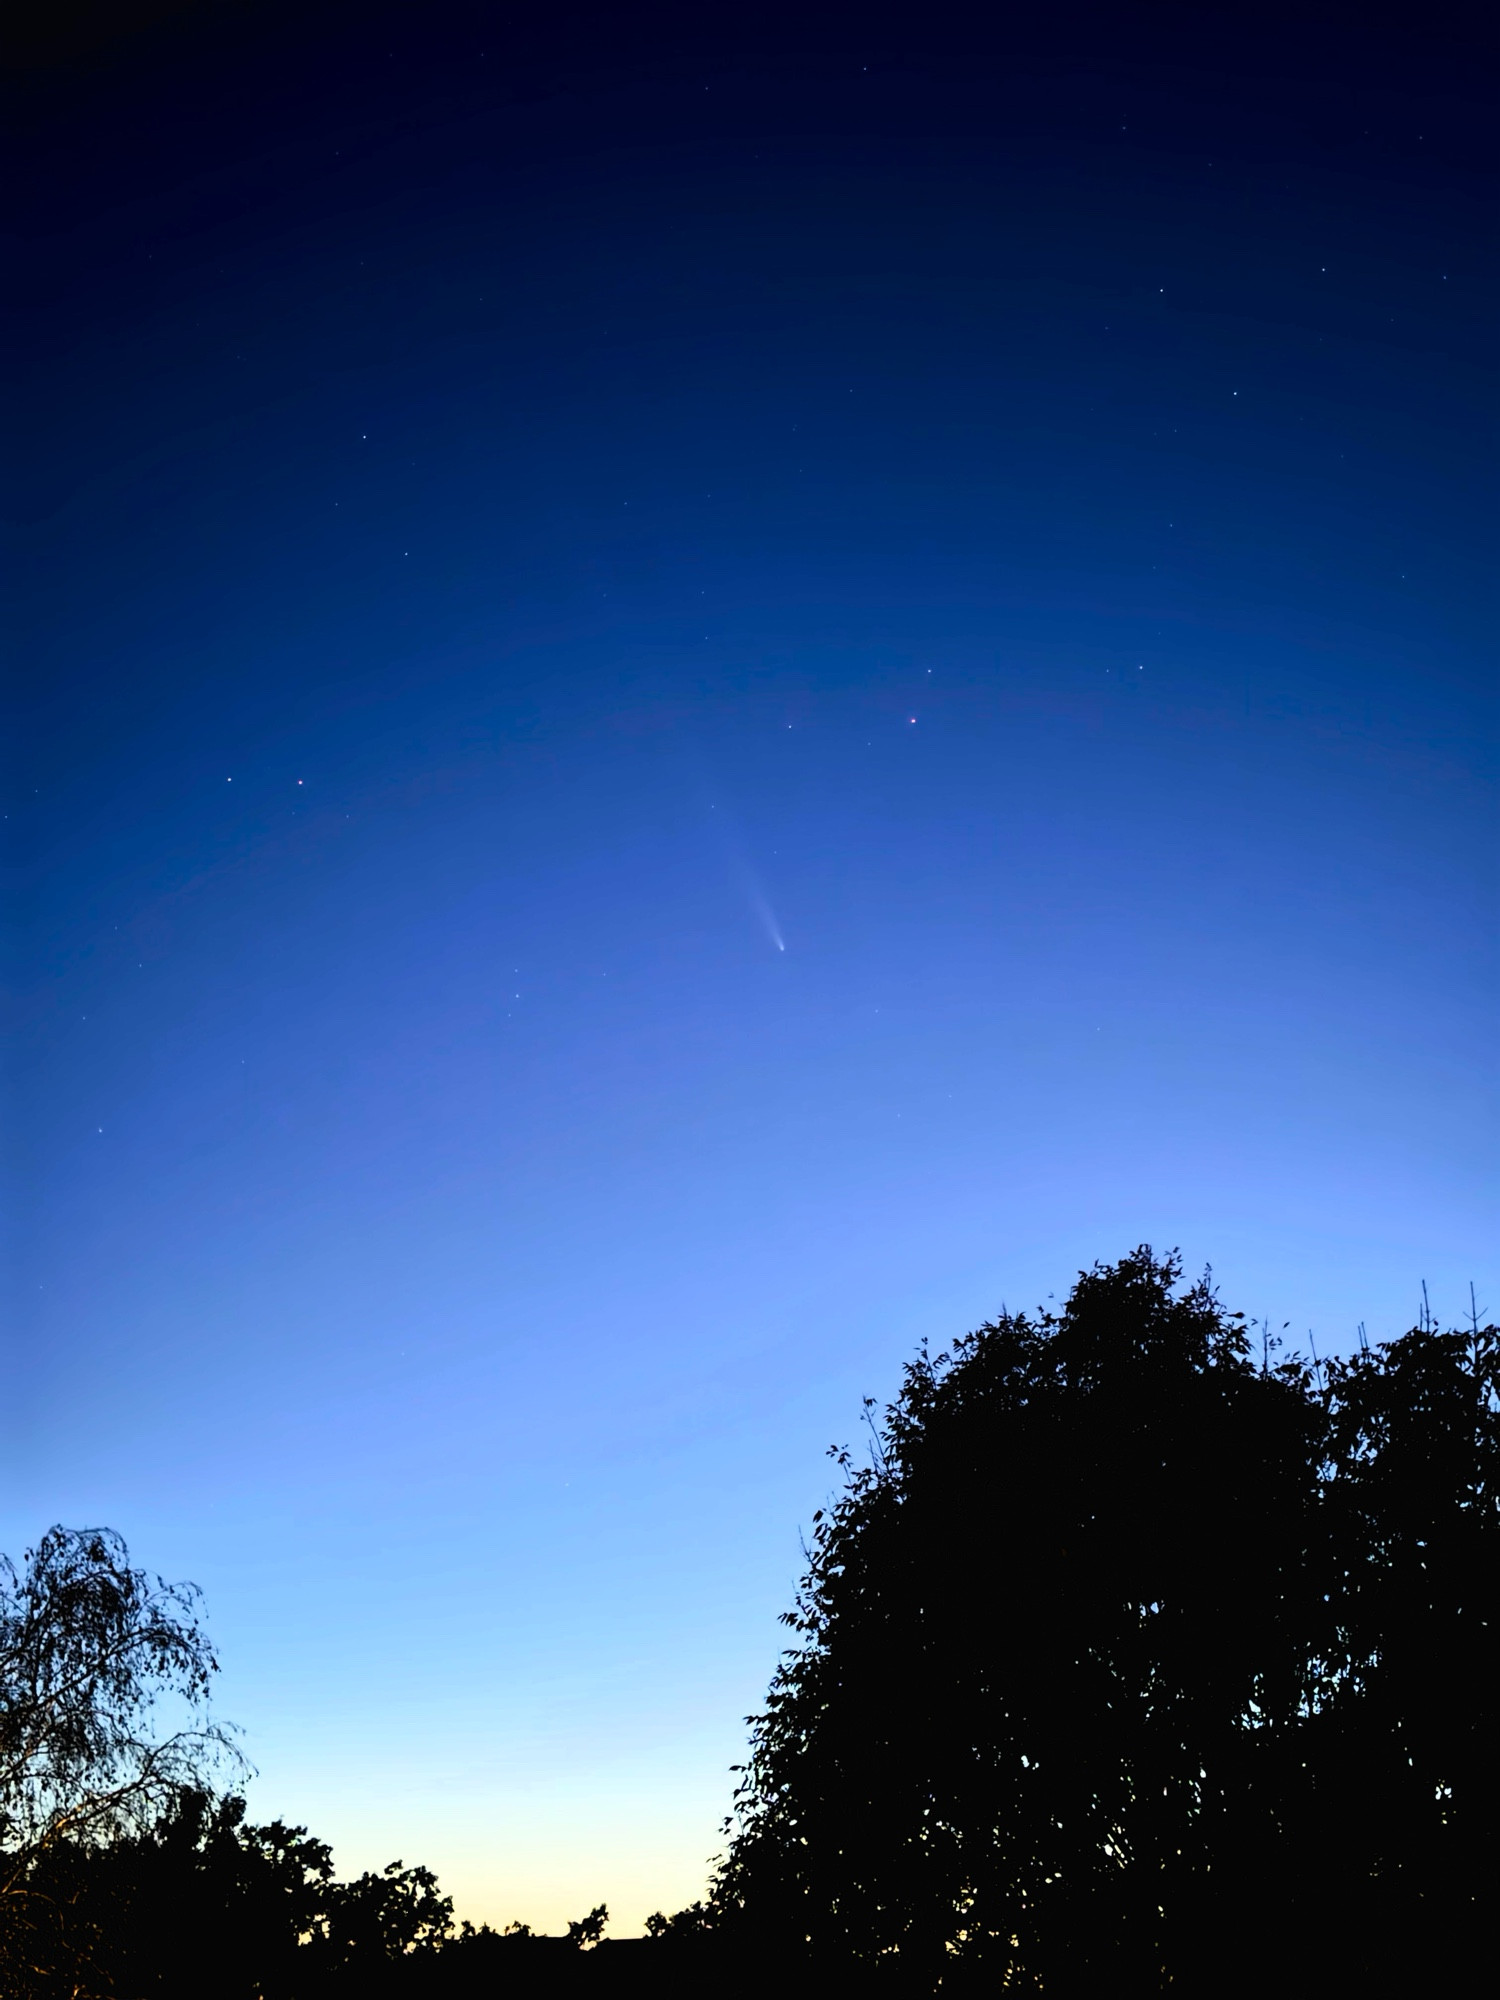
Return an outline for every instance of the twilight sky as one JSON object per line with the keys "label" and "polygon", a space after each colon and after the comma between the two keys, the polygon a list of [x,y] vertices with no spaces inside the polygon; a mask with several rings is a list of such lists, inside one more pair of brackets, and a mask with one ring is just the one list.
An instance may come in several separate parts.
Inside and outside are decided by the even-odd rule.
{"label": "twilight sky", "polygon": [[10,1318],[0,1545],[16,1550],[53,1520],[118,1526],[142,1562],[201,1582],[261,1814],[308,1822],[350,1870],[399,1856],[434,1866],[466,1915],[553,1925],[607,1899],[620,1933],[699,1894],[829,1464],[916,1344],[1065,1289],[1079,1266],[1148,1240],[1218,1274],[1227,1302],[1331,1349],[1411,1323],[1425,1278],[1440,1317],[1496,1301],[1493,248],[1483,96],[1457,43],[1234,42],[1078,17],[984,42],[831,11],[741,29],[549,10],[542,27],[441,7],[180,11],[71,65],[53,49],[22,77],[21,412],[10,464],[16,717],[6,754]]}

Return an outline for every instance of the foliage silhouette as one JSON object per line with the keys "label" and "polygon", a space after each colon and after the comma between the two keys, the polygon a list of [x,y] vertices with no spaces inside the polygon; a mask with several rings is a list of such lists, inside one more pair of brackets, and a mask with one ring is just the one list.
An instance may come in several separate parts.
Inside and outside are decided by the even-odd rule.
{"label": "foliage silhouette", "polygon": [[[226,1727],[211,1720],[205,1703],[216,1660],[198,1618],[198,1592],[134,1568],[121,1537],[109,1531],[53,1528],[17,1566],[0,1558],[0,1997],[15,2000],[245,2000],[377,2000],[380,1995],[454,1995],[493,1988],[495,1946],[509,1992],[559,1991],[569,1969],[596,1954],[608,1916],[602,1904],[569,1926],[566,1938],[535,1937],[522,1925],[504,1937],[466,1925],[454,1935],[451,1903],[428,1870],[397,1863],[349,1882],[335,1880],[329,1848],[302,1828],[249,1823],[243,1799],[216,1788],[243,1767]],[[177,1728],[154,1727],[162,1702],[177,1709]]]}
{"label": "foliage silhouette", "polygon": [[1288,1986],[1415,1979],[1476,1949],[1494,1882],[1500,1462],[1495,1330],[1441,1336],[1428,1326],[1383,1349],[1324,1366],[1252,1364],[1243,1319],[1222,1311],[1207,1280],[1181,1291],[1178,1261],[1141,1251],[1082,1275],[1061,1314],[1003,1315],[935,1359],[922,1351],[878,1427],[870,1465],[840,1453],[844,1492],[816,1521],[809,1570],[789,1624],[797,1636],[757,1718],[708,1918],[724,1940],[847,1977],[856,1969],[905,1990],[1224,1991],[1230,1978]]}
{"label": "foliage silhouette", "polygon": [[[938,1356],[920,1352],[872,1433],[869,1464],[838,1451],[844,1490],[815,1520],[808,1572],[787,1622],[795,1635],[752,1730],[727,1848],[706,1902],[648,1920],[645,1939],[607,1941],[602,1904],[555,1937],[460,1925],[430,1871],[401,1865],[339,1882],[328,1847],[301,1828],[249,1822],[242,1798],[217,1792],[233,1748],[203,1706],[214,1664],[191,1593],[134,1570],[118,1536],[53,1529],[18,1571],[0,1568],[0,2000],[525,2000],[528,1995],[841,1991],[854,1980],[901,1994],[1405,1990],[1452,1984],[1484,1958],[1500,1845],[1493,1814],[1500,1698],[1500,1335],[1488,1325],[1440,1333],[1429,1314],[1404,1338],[1330,1362],[1277,1359],[1267,1330],[1253,1353],[1244,1320],[1145,1248],[1082,1274],[1061,1312],[1000,1316]],[[147,1727],[160,1696],[184,1705],[180,1730]]]}
{"label": "foliage silhouette", "polygon": [[455,1933],[450,1902],[427,1869],[394,1863],[349,1882],[335,1879],[329,1847],[300,1828],[249,1823],[243,1800],[186,1789],[149,1829],[93,1846],[62,1842],[49,1849],[41,1868],[45,1892],[68,1911],[69,1925],[54,1956],[13,1954],[4,1961],[0,1989],[9,2000],[71,1995],[127,2000],[223,2000],[458,2000],[470,1993],[523,1995],[569,1991],[580,1962],[596,1957],[608,1911],[601,1905],[569,1926],[565,1937],[538,1936],[519,1924],[502,1933],[465,1924]]}
{"label": "foliage silhouette", "polygon": [[[10,1957],[46,1959],[65,1949],[68,1905],[49,1857],[64,1849],[70,1857],[149,1828],[184,1788],[236,1762],[228,1732],[207,1717],[205,1698],[217,1663],[197,1618],[197,1594],[191,1585],[171,1585],[131,1565],[122,1540],[110,1531],[53,1529],[25,1555],[23,1569],[0,1557],[0,1948]],[[177,1706],[180,1726],[164,1733],[149,1726],[163,1697]]]}
{"label": "foliage silhouette", "polygon": [[[308,1990],[337,1992],[411,1948],[428,1944],[447,1930],[451,1909],[426,1871],[393,1868],[350,1884],[334,1883],[329,1848],[298,1827],[249,1825],[241,1798],[215,1799],[188,1789],[147,1829],[103,1847],[54,1849],[43,1877],[69,1903],[73,1943],[87,1942],[88,1990],[114,1995],[183,1995],[200,1990],[210,1967],[214,1991],[226,2000],[276,2000]],[[58,1991],[72,1966],[64,1960],[56,1986],[39,1981],[37,1992]]]}

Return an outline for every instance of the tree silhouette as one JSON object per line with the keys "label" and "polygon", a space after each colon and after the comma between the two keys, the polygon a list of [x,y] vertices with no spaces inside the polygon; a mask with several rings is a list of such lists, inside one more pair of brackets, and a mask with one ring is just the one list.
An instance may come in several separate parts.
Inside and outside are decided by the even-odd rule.
{"label": "tree silhouette", "polygon": [[1500,1334],[1474,1320],[1468,1332],[1439,1332],[1424,1311],[1423,1324],[1399,1340],[1328,1365],[1322,1399],[1327,1416],[1321,1497],[1326,1526],[1322,1544],[1327,1620],[1321,1635],[1324,1695],[1307,1725],[1303,1840],[1317,1840],[1322,1858],[1316,1891],[1304,1894],[1303,1936],[1319,1941],[1331,1965],[1340,1956],[1319,1913],[1336,1912],[1342,1932],[1372,1939],[1371,1961],[1410,1981],[1430,1981],[1435,1969],[1478,1962],[1490,1952],[1485,1919],[1493,1903],[1500,1859],[1494,1808],[1500,1771]]}
{"label": "tree silhouette", "polygon": [[335,1878],[329,1846],[296,1826],[250,1823],[243,1800],[185,1788],[151,1825],[102,1843],[55,1842],[37,1864],[37,1894],[67,1911],[68,1925],[54,1934],[15,1936],[0,1960],[0,1993],[10,2000],[221,2000],[490,2000],[498,1989],[519,2000],[574,1991],[629,1991],[628,1971],[615,1977],[614,1946],[598,1952],[608,1911],[600,1904],[559,1936],[538,1935],[520,1923],[500,1933],[466,1924],[454,1933],[451,1903],[429,1870],[396,1862],[347,1882]]}
{"label": "tree silhouette", "polygon": [[[197,1593],[131,1566],[122,1540],[110,1531],[56,1528],[25,1554],[23,1569],[0,1557],[0,1948],[12,1959],[43,1962],[84,1949],[80,1936],[68,1937],[71,1900],[62,1887],[76,1870],[52,1863],[65,1849],[72,1856],[143,1831],[190,1784],[234,1761],[230,1736],[206,1714],[206,1697],[216,1662],[197,1616]],[[176,1700],[181,1726],[163,1733],[149,1726],[160,1699]]]}
{"label": "tree silhouette", "polygon": [[[889,1409],[870,1416],[871,1462],[837,1452],[844,1489],[816,1519],[807,1575],[787,1622],[795,1635],[752,1730],[727,1852],[706,1903],[648,1921],[646,1939],[607,1942],[602,1904],[555,1936],[461,1925],[429,1870],[400,1863],[340,1882],[328,1847],[299,1827],[249,1822],[243,1799],[217,1791],[233,1749],[204,1706],[214,1664],[191,1591],[134,1569],[117,1535],[53,1529],[18,1569],[0,1563],[0,2000],[490,2000],[490,1996],[841,1990],[855,1980],[898,1993],[1311,1992],[1448,1990],[1484,1958],[1500,1852],[1500,1335],[1473,1311],[1467,1332],[1439,1332],[1429,1313],[1402,1339],[1334,1361],[1279,1360],[1203,1282],[1183,1288],[1178,1261],[1142,1250],[1082,1274],[1062,1311],[1000,1316],[938,1356],[918,1353]],[[162,1697],[180,1707],[177,1729],[151,1724]]]}
{"label": "tree silhouette", "polygon": [[1323,1368],[1252,1362],[1242,1319],[1222,1311],[1207,1281],[1179,1291],[1179,1264],[1143,1250],[1082,1275],[1061,1314],[1003,1315],[938,1357],[917,1356],[862,1468],[841,1453],[845,1491],[816,1521],[809,1571],[788,1622],[797,1636],[757,1717],[710,1916],[725,1941],[923,1992],[976,1989],[1223,1991],[1238,1976],[1280,1982],[1414,1967],[1473,1942],[1497,1855],[1489,1820],[1496,1698],[1496,1336],[1416,1333],[1384,1350]]}

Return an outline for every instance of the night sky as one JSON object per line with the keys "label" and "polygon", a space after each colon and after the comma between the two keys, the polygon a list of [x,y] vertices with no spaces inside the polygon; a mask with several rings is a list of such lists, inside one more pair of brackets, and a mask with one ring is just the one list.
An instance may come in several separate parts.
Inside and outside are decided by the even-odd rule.
{"label": "night sky", "polygon": [[1398,40],[1093,12],[968,33],[925,12],[726,16],[164,7],[129,33],[39,31],[12,86],[23,161],[11,348],[21,392],[8,460],[14,714],[5,757],[11,1323],[0,1544],[16,1552],[53,1520],[117,1526],[143,1563],[202,1583],[259,1815],[309,1823],[350,1870],[401,1857],[433,1865],[465,1916],[553,1925],[607,1899],[620,1934],[700,1893],[830,1464],[916,1345],[1065,1290],[1078,1267],[1148,1241],[1213,1267],[1227,1302],[1327,1352],[1410,1325],[1426,1281],[1439,1318],[1495,1303],[1494,254],[1486,86],[1463,38],[1425,15]]}

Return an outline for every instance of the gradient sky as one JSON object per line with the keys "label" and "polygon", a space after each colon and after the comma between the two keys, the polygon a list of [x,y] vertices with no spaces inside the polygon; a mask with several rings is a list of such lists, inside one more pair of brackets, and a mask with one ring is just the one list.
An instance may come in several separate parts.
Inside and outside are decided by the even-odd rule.
{"label": "gradient sky", "polygon": [[1482,96],[1449,44],[1254,48],[1113,31],[913,40],[893,17],[806,14],[798,35],[548,13],[546,29],[442,7],[172,19],[22,81],[29,170],[15,339],[25,388],[10,482],[18,700],[7,760],[11,1286],[3,1547],[58,1521],[115,1525],[144,1563],[202,1583],[260,1814],[309,1822],[345,1868],[423,1860],[471,1916],[555,1926],[606,1899],[620,1933],[699,1894],[800,1564],[799,1534],[833,1483],[823,1447],[858,1436],[861,1394],[890,1395],[903,1359],[1146,1239],[1215,1269],[1228,1303],[1332,1349],[1410,1325],[1425,1278],[1439,1316],[1496,1303],[1493,249]]}

